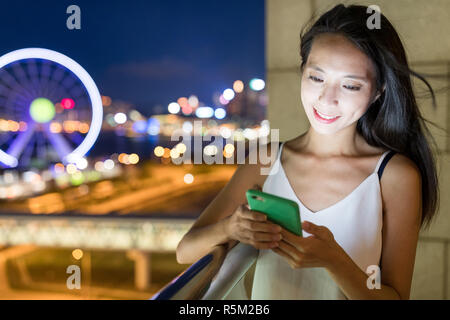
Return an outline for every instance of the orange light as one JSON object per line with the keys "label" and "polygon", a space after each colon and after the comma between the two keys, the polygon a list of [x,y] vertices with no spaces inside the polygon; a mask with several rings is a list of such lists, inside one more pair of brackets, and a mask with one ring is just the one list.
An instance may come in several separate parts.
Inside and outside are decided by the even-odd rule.
{"label": "orange light", "polygon": [[106,96],[102,96],[102,102],[103,106],[107,107],[110,106],[112,101],[110,97]]}
{"label": "orange light", "polygon": [[164,158],[168,158],[170,157],[170,153],[171,149],[167,148],[164,148],[164,153],[162,157]]}
{"label": "orange light", "polygon": [[127,164],[128,160],[128,154],[124,153],[121,153],[118,158],[118,160],[120,163]]}
{"label": "orange light", "polygon": [[8,123],[9,131],[16,132],[19,130],[19,126],[20,127],[18,122],[12,120],[8,120]]}
{"label": "orange light", "polygon": [[84,134],[88,132],[89,130],[89,124],[85,123],[81,123],[79,126],[79,132]]}
{"label": "orange light", "polygon": [[188,99],[185,97],[180,97],[177,101],[178,103],[182,108],[188,106]]}
{"label": "orange light", "polygon": [[62,127],[60,123],[56,122],[53,122],[51,123],[49,128],[52,133],[60,133],[62,131]]}
{"label": "orange light", "polygon": [[27,129],[27,123],[23,121],[20,121],[19,124],[19,131],[26,131]]}

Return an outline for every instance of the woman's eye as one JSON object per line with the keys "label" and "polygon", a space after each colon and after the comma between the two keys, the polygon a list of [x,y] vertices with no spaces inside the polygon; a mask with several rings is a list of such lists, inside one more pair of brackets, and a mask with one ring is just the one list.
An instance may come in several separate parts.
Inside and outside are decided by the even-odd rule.
{"label": "woman's eye", "polygon": [[361,87],[357,86],[344,85],[345,88],[352,91],[358,91],[361,89],[359,88]]}
{"label": "woman's eye", "polygon": [[318,78],[313,76],[309,76],[309,79],[313,80],[315,82],[321,82],[324,81]]}

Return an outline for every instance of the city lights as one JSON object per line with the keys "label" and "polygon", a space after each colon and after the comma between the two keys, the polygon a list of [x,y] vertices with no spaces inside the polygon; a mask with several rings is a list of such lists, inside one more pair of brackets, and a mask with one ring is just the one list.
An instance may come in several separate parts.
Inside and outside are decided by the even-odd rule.
{"label": "city lights", "polygon": [[72,255],[76,260],[80,260],[83,256],[83,251],[80,249],[76,249],[72,251]]}
{"label": "city lights", "polygon": [[244,89],[244,83],[240,80],[236,80],[233,84],[233,90],[237,93],[241,93]]}
{"label": "city lights", "polygon": [[264,89],[265,88],[265,84],[264,80],[255,78],[251,80],[249,84],[250,88],[255,91],[260,91]]}
{"label": "city lights", "polygon": [[193,95],[191,95],[188,100],[189,105],[194,108],[197,108],[199,104],[199,101],[197,96]]}
{"label": "city lights", "polygon": [[73,109],[75,107],[75,103],[73,99],[67,98],[65,98],[61,100],[61,104],[64,109]]}
{"label": "city lights", "polygon": [[33,120],[39,123],[47,123],[52,120],[55,115],[55,108],[53,103],[49,100],[45,98],[37,98],[32,101],[32,102],[30,106],[29,113]]}
{"label": "city lights", "polygon": [[112,170],[114,167],[114,161],[110,159],[106,159],[108,160],[105,160],[103,164],[105,169],[110,170]]}
{"label": "city lights", "polygon": [[235,96],[235,92],[231,89],[227,88],[229,89],[224,90],[223,94],[222,94],[225,99],[229,101],[231,101]]}
{"label": "city lights", "polygon": [[114,121],[118,124],[123,124],[127,121],[127,117],[126,114],[125,114],[121,112],[114,114]]}
{"label": "city lights", "polygon": [[84,158],[79,158],[75,164],[76,166],[79,170],[83,170],[87,168],[88,164],[88,161]]}
{"label": "city lights", "polygon": [[175,114],[179,113],[179,112],[181,108],[179,104],[175,102],[173,102],[168,105],[168,110],[171,114]]}
{"label": "city lights", "polygon": [[195,113],[197,117],[202,118],[211,118],[214,114],[214,110],[210,107],[199,107],[196,111]]}
{"label": "city lights", "polygon": [[194,179],[194,176],[193,175],[188,173],[189,174],[185,174],[184,177],[184,181],[186,184],[190,184],[193,183]]}
{"label": "city lights", "polygon": [[157,146],[154,150],[154,154],[158,157],[162,157],[164,153],[164,148],[160,146]]}
{"label": "city lights", "polygon": [[222,119],[226,117],[226,113],[225,109],[221,108],[217,108],[214,112],[214,116],[218,119]]}

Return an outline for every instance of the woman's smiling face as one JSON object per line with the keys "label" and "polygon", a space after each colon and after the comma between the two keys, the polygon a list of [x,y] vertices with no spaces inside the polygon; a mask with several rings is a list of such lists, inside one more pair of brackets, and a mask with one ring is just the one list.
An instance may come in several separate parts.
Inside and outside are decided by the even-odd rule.
{"label": "woman's smiling face", "polygon": [[365,113],[369,106],[375,99],[375,69],[369,57],[361,51],[351,42],[342,35],[332,34],[321,34],[315,38],[302,74],[301,85],[301,98],[307,116],[313,128],[318,132],[324,134],[332,134],[352,125],[356,128],[357,120]]}

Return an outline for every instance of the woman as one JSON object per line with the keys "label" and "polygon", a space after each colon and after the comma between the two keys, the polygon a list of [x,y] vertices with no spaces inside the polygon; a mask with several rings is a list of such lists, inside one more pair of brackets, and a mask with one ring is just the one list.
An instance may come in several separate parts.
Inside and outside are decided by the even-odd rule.
{"label": "woman", "polygon": [[[431,221],[438,203],[438,185],[436,169],[432,152],[423,130],[431,137],[420,114],[413,92],[410,75],[416,76],[426,83],[434,97],[433,91],[425,79],[409,69],[404,49],[396,31],[386,18],[381,14],[381,29],[367,29],[367,7],[338,5],[321,16],[301,37],[301,97],[304,109],[311,125],[308,131],[300,136],[283,143],[274,158],[280,169],[267,176],[260,176],[260,165],[240,165],[227,185],[204,211],[179,244],[177,251],[178,263],[193,263],[219,244],[233,245],[238,241],[249,244],[260,250],[253,281],[252,299],[409,299],[418,237],[420,228]],[[256,185],[262,186],[263,191],[294,200],[299,204],[304,237],[299,237],[267,221],[263,214],[248,209],[244,192]],[[367,273],[375,272],[369,279]]]}

